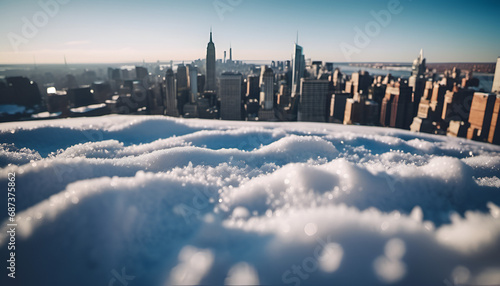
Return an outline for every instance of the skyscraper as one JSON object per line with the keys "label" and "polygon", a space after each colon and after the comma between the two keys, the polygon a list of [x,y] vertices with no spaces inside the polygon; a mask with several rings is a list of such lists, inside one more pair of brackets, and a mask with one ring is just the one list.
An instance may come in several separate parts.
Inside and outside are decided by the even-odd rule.
{"label": "skyscraper", "polygon": [[411,88],[407,87],[403,84],[398,85],[400,86],[390,87],[388,86],[386,90],[386,97],[388,93],[393,99],[391,109],[390,126],[393,127],[405,129],[409,129],[413,118],[411,111],[413,108],[411,100],[412,95]]}
{"label": "skyscraper", "polygon": [[260,79],[260,104],[262,109],[269,110],[273,110],[274,90],[274,73],[271,67],[266,66],[263,67]]}
{"label": "skyscraper", "polygon": [[179,116],[178,108],[177,104],[177,100],[176,81],[172,68],[168,69],[166,73],[165,84],[166,90],[165,94],[166,98],[165,100],[166,106],[166,115],[177,117]]}
{"label": "skyscraper", "polygon": [[332,79],[333,84],[334,88],[334,91],[338,93],[341,93],[344,89],[342,85],[342,74],[340,71],[340,69],[336,68],[333,74]]}
{"label": "skyscraper", "polygon": [[[495,144],[500,145],[500,94],[497,94],[493,111],[492,118],[490,126],[490,130],[488,138],[488,142]],[[497,63],[497,67],[499,66]]]}
{"label": "skyscraper", "polygon": [[329,96],[329,84],[328,80],[324,80],[302,79],[300,87],[300,99],[298,113],[298,121],[321,122],[325,122],[327,113],[326,111],[327,101],[327,96]]}
{"label": "skyscraper", "polygon": [[259,111],[260,87],[259,86],[260,78],[258,75],[252,74],[247,77],[246,86],[247,84],[247,89],[245,101],[245,105],[246,115],[249,116],[257,116],[257,115]]}
{"label": "skyscraper", "polygon": [[475,92],[471,104],[470,111],[468,121],[470,125],[467,134],[467,138],[476,140],[481,141],[487,141],[489,136],[492,119],[493,114],[497,96],[493,93]]}
{"label": "skyscraper", "polygon": [[295,51],[293,60],[292,77],[292,97],[295,97],[295,94],[299,91],[300,87],[299,84],[304,75],[305,63],[305,59],[303,53],[303,48],[296,43],[295,44]]}
{"label": "skyscraper", "polygon": [[423,56],[423,49],[421,49],[418,58],[413,61],[412,70],[412,76],[417,76],[424,75],[426,71],[426,61],[424,57]]}
{"label": "skyscraper", "polygon": [[257,75],[249,75],[247,78],[247,94],[246,94],[248,99],[257,100],[259,99],[260,90],[259,86],[260,82],[260,77]]}
{"label": "skyscraper", "polygon": [[496,66],[494,79],[492,87],[492,92],[496,93],[500,93],[500,57],[498,57],[497,60]]}
{"label": "skyscraper", "polygon": [[180,90],[188,87],[188,83],[186,66],[184,64],[180,64],[177,68],[177,88]]}
{"label": "skyscraper", "polygon": [[274,94],[274,73],[273,69],[267,66],[263,66],[260,79],[260,109],[258,114],[259,120],[267,121],[275,119],[274,108],[273,110]]}
{"label": "skyscraper", "polygon": [[188,85],[190,90],[190,94],[189,101],[194,104],[197,100],[198,90],[198,81],[197,74],[198,76],[198,71],[197,67],[193,64],[189,64],[191,65],[187,65],[188,75]]}
{"label": "skyscraper", "polygon": [[330,122],[341,123],[342,123],[345,117],[345,110],[347,99],[352,98],[352,95],[348,93],[336,93],[331,95],[330,107],[329,120]]}
{"label": "skyscraper", "polygon": [[187,68],[189,91],[189,99],[187,103],[183,107],[184,118],[185,117],[193,118],[198,117],[198,107],[197,103],[198,99],[198,71],[197,67],[193,64],[188,64]]}
{"label": "skyscraper", "polygon": [[424,92],[426,83],[425,73],[426,71],[426,60],[423,55],[423,50],[421,49],[418,57],[413,61],[412,70],[412,75],[409,79],[408,84],[412,89],[413,94],[412,99],[413,104],[412,115],[416,116],[418,112],[418,108],[419,104]]}
{"label": "skyscraper", "polygon": [[135,69],[136,75],[136,79],[141,80],[145,80],[148,76],[148,70],[144,67],[136,66]]}
{"label": "skyscraper", "polygon": [[413,107],[411,100],[412,95],[412,91],[406,82],[401,81],[391,84],[389,84],[386,89],[386,93],[382,103],[380,114],[380,124],[383,126],[388,127],[387,126],[405,129],[409,129],[413,119],[412,113]]}
{"label": "skyscraper", "polygon": [[206,64],[206,85],[205,90],[208,91],[216,91],[216,55],[215,46],[212,40],[212,31],[210,31],[210,42],[209,42],[207,47]]}
{"label": "skyscraper", "polygon": [[466,89],[460,89],[455,86],[452,91],[446,91],[444,98],[444,100],[441,119],[447,122],[454,121],[460,121],[467,122],[469,118],[470,107],[470,103],[473,98],[474,94],[474,90]]}
{"label": "skyscraper", "polygon": [[220,78],[220,115],[221,119],[226,120],[241,120],[241,85],[242,75],[239,73],[227,72],[223,72]]}

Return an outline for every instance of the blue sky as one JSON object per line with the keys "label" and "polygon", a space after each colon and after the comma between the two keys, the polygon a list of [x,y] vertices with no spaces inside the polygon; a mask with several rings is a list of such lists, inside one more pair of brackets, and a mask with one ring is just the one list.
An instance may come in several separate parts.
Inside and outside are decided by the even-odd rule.
{"label": "blue sky", "polygon": [[[415,58],[422,47],[428,62],[494,62],[500,54],[500,1],[442,1],[410,0],[356,1],[234,0],[122,1],[72,0],[1,0],[0,5],[0,63],[32,63],[35,57],[37,63],[62,63],[65,55],[69,62],[77,63],[96,62],[121,62],[191,60],[204,57],[210,29],[212,25],[218,59],[232,45],[234,58],[242,60],[285,60],[290,58],[297,32],[307,58],[337,62],[353,61],[408,62]],[[357,28],[366,34],[366,27],[373,29],[361,45],[356,45]],[[391,19],[381,26],[372,15],[381,11],[385,15],[389,14]],[[45,3],[53,13],[49,15],[41,3]],[[388,5],[396,5],[398,13],[388,9]],[[34,31],[25,27],[34,24]]]}

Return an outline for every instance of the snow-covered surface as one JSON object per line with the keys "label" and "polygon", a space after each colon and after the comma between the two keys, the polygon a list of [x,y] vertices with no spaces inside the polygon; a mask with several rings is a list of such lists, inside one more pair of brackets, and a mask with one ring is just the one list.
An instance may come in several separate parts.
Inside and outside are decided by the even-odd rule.
{"label": "snow-covered surface", "polygon": [[[221,285],[225,284],[308,285],[488,285],[500,283],[500,150],[497,146],[441,136],[418,134],[395,129],[311,123],[261,123],[174,119],[165,117],[129,116],[106,116],[102,117],[7,123],[0,124],[0,185],[7,186],[7,172],[15,172],[17,188],[17,282],[21,285]],[[0,216],[3,222],[0,237],[0,252],[3,262],[7,256],[6,210]],[[3,274],[0,285],[11,285],[12,281]]]}
{"label": "snow-covered surface", "polygon": [[31,117],[33,118],[42,119],[47,119],[52,117],[55,118],[61,115],[63,113],[61,112],[56,112],[52,113],[48,112],[40,112],[42,113],[33,114]]}
{"label": "snow-covered surface", "polygon": [[73,108],[70,109],[71,112],[78,113],[84,113],[98,109],[100,109],[106,107],[106,104],[104,103],[99,103],[101,104],[96,104],[85,106]]}

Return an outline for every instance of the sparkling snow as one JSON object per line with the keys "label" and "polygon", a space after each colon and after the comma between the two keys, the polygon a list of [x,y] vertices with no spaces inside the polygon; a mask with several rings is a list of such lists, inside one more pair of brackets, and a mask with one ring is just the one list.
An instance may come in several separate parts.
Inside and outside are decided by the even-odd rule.
{"label": "sparkling snow", "polygon": [[[7,187],[7,173],[16,172],[16,210],[17,214],[16,281],[20,285],[250,285],[455,285],[459,284],[488,285],[500,283],[500,147],[461,139],[412,133],[396,129],[312,123],[258,123],[176,119],[158,116],[114,116],[5,123],[0,124],[0,185]],[[0,254],[4,261],[8,258],[7,209],[1,212]],[[12,285],[8,277],[2,275],[0,285]]]}

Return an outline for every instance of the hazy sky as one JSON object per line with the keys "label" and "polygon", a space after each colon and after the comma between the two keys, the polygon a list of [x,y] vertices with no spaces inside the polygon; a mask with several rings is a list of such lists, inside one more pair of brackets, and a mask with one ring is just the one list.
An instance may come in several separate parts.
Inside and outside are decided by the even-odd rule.
{"label": "hazy sky", "polygon": [[[380,61],[411,62],[417,55],[422,47],[428,62],[495,62],[500,53],[500,1],[484,1],[370,0],[366,1],[300,0],[166,0],[150,1],[44,0],[0,0],[0,64],[25,63],[63,63],[65,55],[69,63],[123,62],[185,60],[204,58],[211,25],[218,58],[223,58],[223,51],[233,47],[233,58],[241,60],[285,60],[291,57],[297,32],[306,57],[311,59],[337,62],[354,61]],[[374,14],[384,16],[378,22]]]}

